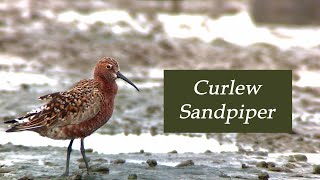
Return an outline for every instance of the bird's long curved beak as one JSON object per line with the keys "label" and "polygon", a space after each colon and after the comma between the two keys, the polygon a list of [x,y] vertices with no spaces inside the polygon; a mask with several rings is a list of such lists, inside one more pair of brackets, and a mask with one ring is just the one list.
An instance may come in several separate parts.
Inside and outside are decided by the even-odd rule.
{"label": "bird's long curved beak", "polygon": [[119,70],[116,74],[117,76],[117,78],[121,78],[122,79],[131,85],[138,91],[140,90],[135,86],[136,85],[132,82],[122,74],[121,74]]}

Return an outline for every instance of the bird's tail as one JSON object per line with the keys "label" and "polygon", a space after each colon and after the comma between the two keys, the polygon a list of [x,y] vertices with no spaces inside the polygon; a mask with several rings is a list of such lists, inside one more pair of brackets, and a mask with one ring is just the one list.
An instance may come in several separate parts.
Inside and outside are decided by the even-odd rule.
{"label": "bird's tail", "polygon": [[7,124],[11,124],[10,127],[11,125],[10,129],[6,130],[6,132],[17,132],[18,130],[16,127],[17,123],[19,123],[19,118],[15,118],[17,119],[8,120],[3,123]]}
{"label": "bird's tail", "polygon": [[18,132],[19,130],[17,128],[13,127],[5,131],[8,132]]}
{"label": "bird's tail", "polygon": [[17,123],[19,122],[15,119],[11,120],[8,120],[3,123],[7,124],[12,124]]}
{"label": "bird's tail", "polygon": [[35,131],[40,128],[44,126],[27,127],[20,126],[18,125],[14,125],[14,126],[7,130],[5,131],[8,132],[12,132],[27,131]]}
{"label": "bird's tail", "polygon": [[26,122],[30,121],[29,120],[28,118],[37,114],[36,112],[32,113],[29,113],[24,116],[19,117],[15,119],[5,121],[4,123],[6,124],[10,124],[21,123],[19,124]]}
{"label": "bird's tail", "polygon": [[26,115],[15,119],[5,121],[4,123],[7,124],[11,124],[10,127],[11,128],[5,131],[8,132],[15,132],[29,130],[33,130],[39,127],[37,126],[32,126],[34,127],[26,126],[27,125],[29,121],[28,118],[35,115],[37,113],[30,113]]}

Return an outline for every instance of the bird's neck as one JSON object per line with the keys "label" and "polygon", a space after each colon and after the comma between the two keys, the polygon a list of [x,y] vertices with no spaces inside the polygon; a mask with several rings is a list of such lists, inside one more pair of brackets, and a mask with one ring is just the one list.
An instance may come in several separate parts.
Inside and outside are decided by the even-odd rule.
{"label": "bird's neck", "polygon": [[93,78],[100,83],[101,92],[106,96],[110,98],[111,98],[115,99],[114,98],[117,93],[118,87],[115,80],[109,80],[99,76]]}

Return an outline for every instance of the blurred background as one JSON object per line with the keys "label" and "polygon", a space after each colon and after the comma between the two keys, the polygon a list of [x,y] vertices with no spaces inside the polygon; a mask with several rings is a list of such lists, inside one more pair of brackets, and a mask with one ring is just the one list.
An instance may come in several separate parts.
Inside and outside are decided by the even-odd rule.
{"label": "blurred background", "polygon": [[[320,164],[320,123],[319,118],[320,96],[320,0],[301,1],[297,0],[170,0],[84,0],[80,1],[46,0],[0,0],[0,120],[9,120],[41,105],[37,97],[49,93],[68,90],[73,84],[82,79],[91,78],[95,64],[100,57],[108,56],[116,58],[121,66],[121,71],[141,89],[139,93],[122,81],[118,80],[119,90],[113,117],[109,122],[86,140],[86,147],[91,149],[97,155],[88,155],[109,159],[125,158],[130,163],[117,172],[111,171],[109,177],[126,177],[130,170],[145,171],[140,169],[147,156],[155,157],[165,170],[160,168],[157,176],[153,176],[152,172],[142,172],[149,175],[146,179],[166,179],[173,176],[183,179],[256,178],[259,173],[266,172],[275,179],[318,178],[315,164]],[[293,134],[223,134],[163,134],[163,73],[165,69],[293,69]],[[13,178],[20,177],[31,171],[29,166],[36,167],[45,165],[46,171],[33,170],[32,176],[45,178],[62,170],[53,165],[64,166],[65,152],[68,142],[48,139],[31,132],[5,133],[6,125],[0,122],[0,163],[10,172],[2,173],[0,167],[0,177]],[[172,171],[165,168],[176,166],[180,161],[192,159],[196,164],[188,175],[182,176],[187,170]],[[259,161],[273,161],[280,170],[255,168]],[[302,156],[302,162],[294,157],[295,152]],[[248,165],[254,168],[243,168],[242,164]],[[78,149],[79,142],[73,148]]]}

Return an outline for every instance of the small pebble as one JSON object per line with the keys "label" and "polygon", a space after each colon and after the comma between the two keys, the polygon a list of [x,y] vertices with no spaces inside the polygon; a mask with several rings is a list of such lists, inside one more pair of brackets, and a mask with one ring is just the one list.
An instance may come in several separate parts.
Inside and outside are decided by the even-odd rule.
{"label": "small pebble", "polygon": [[99,158],[92,161],[103,163],[108,163],[108,160],[103,158]]}
{"label": "small pebble", "polygon": [[284,171],[279,167],[269,167],[267,168],[271,171],[279,172]]}
{"label": "small pebble", "polygon": [[256,167],[264,168],[268,168],[268,163],[264,162],[266,161],[263,161],[259,162],[257,165],[256,163]]}
{"label": "small pebble", "polygon": [[298,167],[294,164],[289,162],[285,164],[285,166],[291,169]]}
{"label": "small pebble", "polygon": [[300,178],[305,176],[302,174],[295,174],[291,176],[294,177],[300,177]]}
{"label": "small pebble", "polygon": [[149,159],[145,162],[150,166],[148,167],[153,167],[157,166],[157,161],[154,159]]}
{"label": "small pebble", "polygon": [[52,162],[44,162],[44,165],[49,166],[55,166],[57,165]]}
{"label": "small pebble", "polygon": [[211,154],[213,152],[209,150],[207,150],[203,153],[207,154]]}
{"label": "small pebble", "polygon": [[3,168],[0,168],[0,173],[8,173],[13,171],[13,169],[5,167],[1,167]]}
{"label": "small pebble", "polygon": [[258,179],[261,180],[268,180],[269,178],[269,177],[268,173],[264,172],[263,173],[259,173],[258,175]]}
{"label": "small pebble", "polygon": [[[87,149],[85,149],[85,153],[92,153],[93,151],[93,149],[89,148]],[[87,156],[87,158],[88,158],[88,157]]]}
{"label": "small pebble", "polygon": [[292,173],[293,172],[290,168],[284,167],[282,167],[281,170],[283,172]]}
{"label": "small pebble", "polygon": [[130,174],[128,177],[129,180],[134,180],[138,178],[139,177],[135,174]]}
{"label": "small pebble", "polygon": [[244,169],[249,168],[249,166],[243,163],[241,166],[243,170]]}
{"label": "small pebble", "polygon": [[29,174],[27,175],[26,175],[18,179],[19,180],[34,180],[35,178],[33,175]]}
{"label": "small pebble", "polygon": [[[78,162],[84,162],[83,158],[79,158],[81,159],[77,159]],[[88,163],[89,162],[91,161],[91,158],[89,157],[86,158]]]}
{"label": "small pebble", "polygon": [[28,84],[23,83],[23,84],[20,85],[20,87],[24,90],[29,90],[30,89],[30,85]]}
{"label": "small pebble", "polygon": [[109,168],[104,166],[93,166],[90,168],[92,172],[97,172],[105,174],[109,174]]}
{"label": "small pebble", "polygon": [[172,151],[167,153],[173,154],[177,154],[178,152],[175,150]]}
{"label": "small pebble", "polygon": [[288,160],[289,162],[293,162],[302,161],[307,162],[307,157],[305,155],[301,154],[297,154],[293,155],[290,155]]}
{"label": "small pebble", "polygon": [[140,153],[143,154],[144,152],[143,148],[142,150],[141,148]]}
{"label": "small pebble", "polygon": [[276,166],[274,162],[267,162],[268,166],[268,168],[275,167]]}
{"label": "small pebble", "polygon": [[295,140],[297,141],[301,141],[299,142],[304,141],[304,138],[303,137],[299,137]]}
{"label": "small pebble", "polygon": [[71,180],[81,180],[82,178],[83,177],[79,174],[75,175],[74,174],[71,178]]}
{"label": "small pebble", "polygon": [[194,165],[194,162],[191,160],[188,160],[180,162],[177,166],[176,164],[176,167],[181,167],[190,166]]}
{"label": "small pebble", "polygon": [[320,133],[315,133],[313,136],[313,138],[318,139],[320,139]]}
{"label": "small pebble", "polygon": [[313,168],[313,173],[316,174],[320,174],[320,165],[314,165]]}
{"label": "small pebble", "polygon": [[122,159],[117,159],[111,162],[114,164],[124,164],[126,161]]}
{"label": "small pebble", "polygon": [[78,169],[86,169],[86,166],[84,162],[80,162],[82,163],[79,163],[78,167],[80,168]]}

